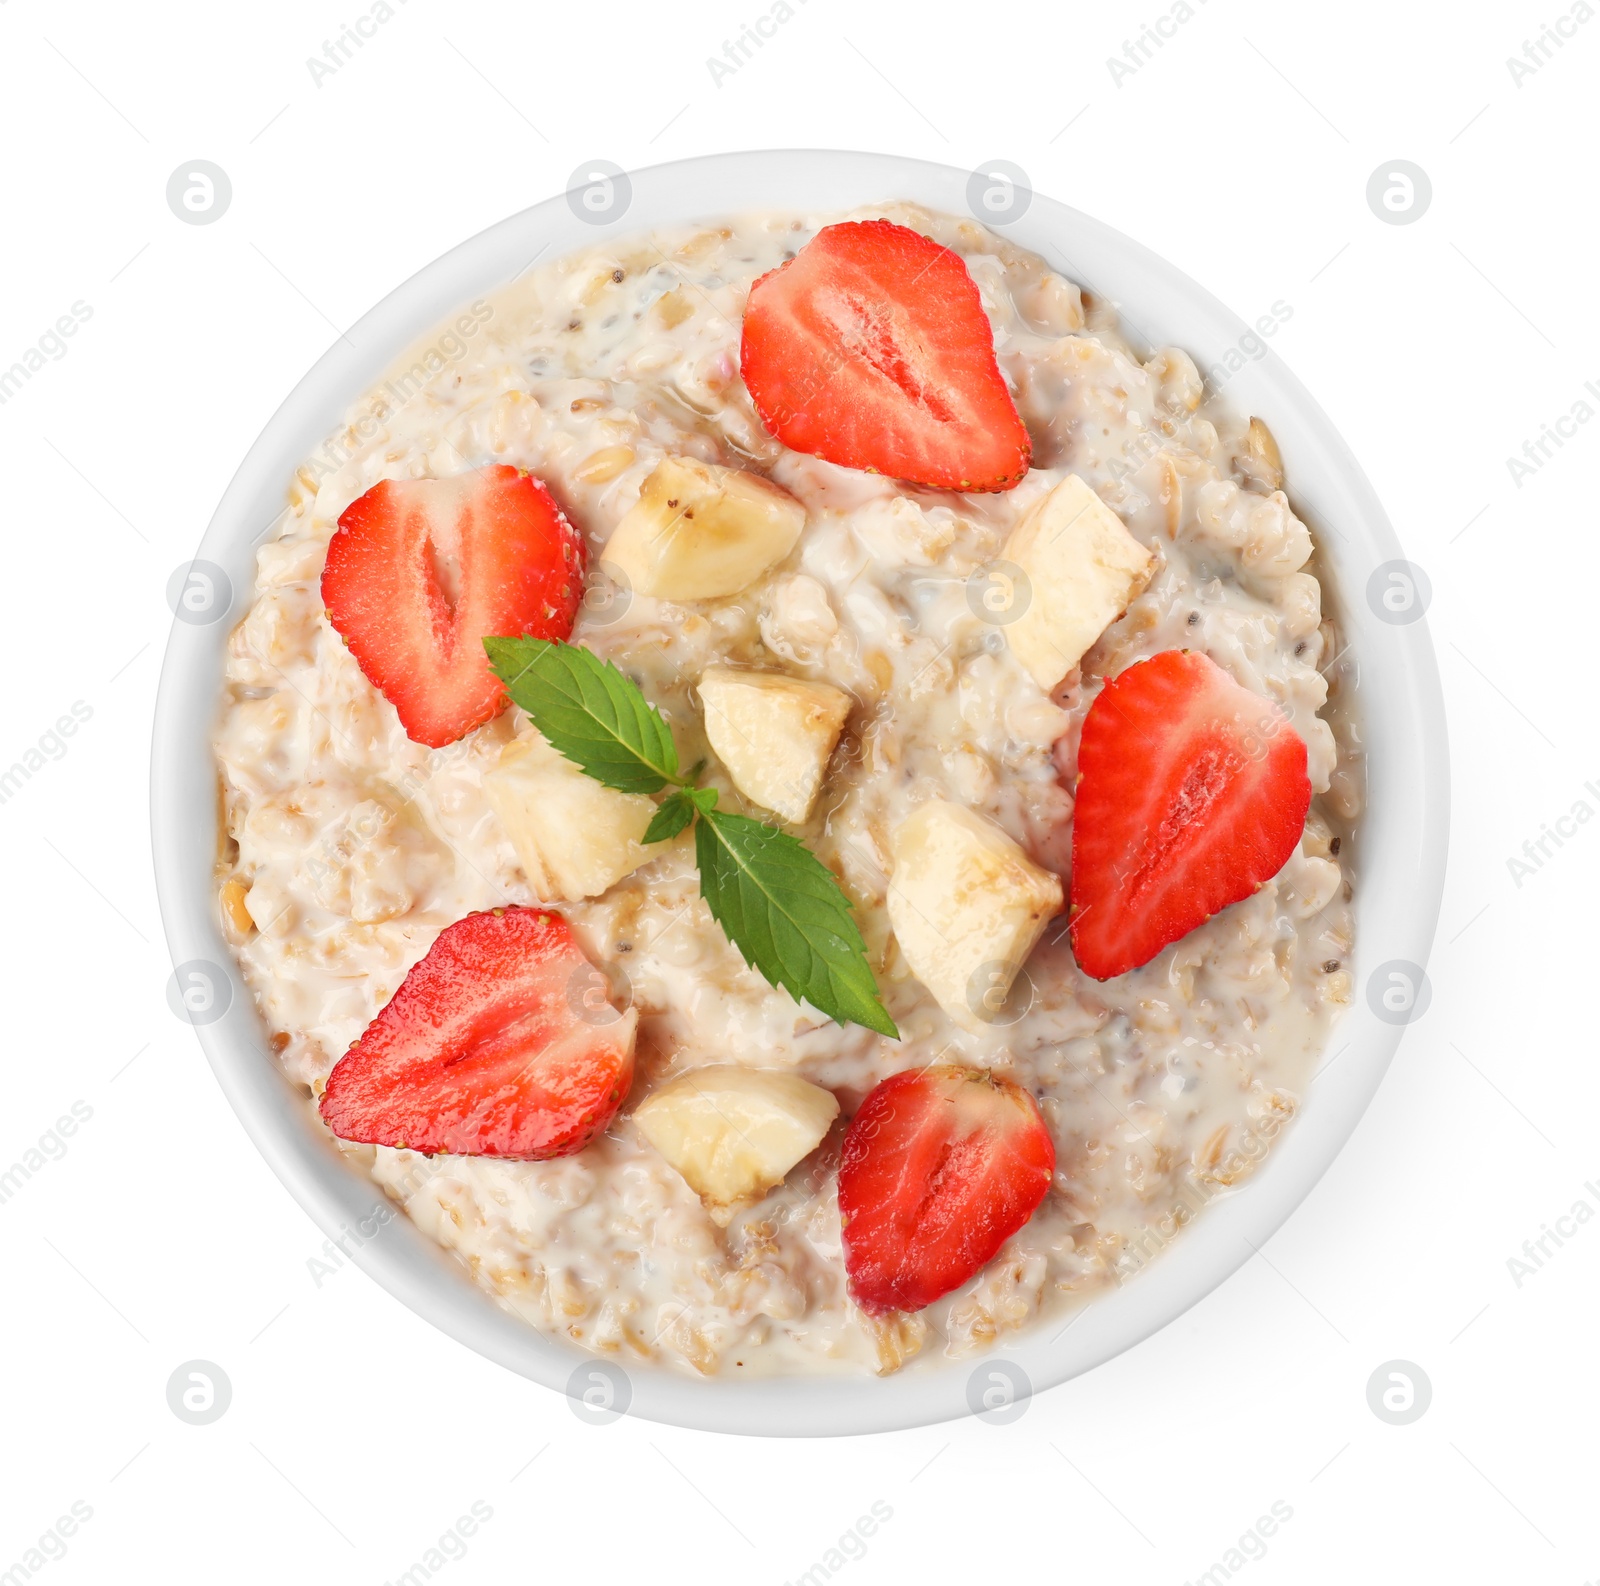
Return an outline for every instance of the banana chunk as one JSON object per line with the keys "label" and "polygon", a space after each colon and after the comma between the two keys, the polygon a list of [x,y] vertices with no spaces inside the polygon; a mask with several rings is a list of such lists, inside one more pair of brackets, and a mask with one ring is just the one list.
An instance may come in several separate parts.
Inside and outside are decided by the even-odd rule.
{"label": "banana chunk", "polygon": [[494,768],[483,775],[484,792],[516,852],[536,896],[543,902],[573,901],[598,895],[661,852],[641,842],[657,806],[648,797],[615,791],[592,779],[539,736],[508,742]]}
{"label": "banana chunk", "polygon": [[708,740],[742,794],[790,823],[801,823],[809,816],[829,761],[853,702],[850,695],[830,685],[771,673],[711,667],[702,674],[699,685]]}
{"label": "banana chunk", "polygon": [[736,594],[791,552],[807,517],[803,505],[784,490],[756,474],[669,456],[645,480],[638,503],[622,518],[602,553],[603,562],[618,570],[638,593],[679,601],[708,600]]}
{"label": "banana chunk", "polygon": [[1062,908],[1063,892],[1059,877],[1037,866],[1002,829],[962,806],[932,800],[920,806],[897,827],[890,840],[894,875],[886,898],[890,921],[908,966],[955,1023],[974,1032],[996,1021],[1015,977],[1051,918]]}
{"label": "banana chunk", "polygon": [[840,1108],[836,1098],[828,1091],[788,1073],[719,1064],[690,1071],[651,1094],[632,1115],[642,1135],[704,1200],[715,1221],[725,1226],[735,1209],[759,1200],[822,1141]]}
{"label": "banana chunk", "polygon": [[1151,579],[1156,557],[1130,534],[1120,519],[1085,482],[1073,474],[1062,481],[1026,515],[1013,531],[1002,556],[1025,571],[1031,586],[1027,608],[1004,629],[1011,649],[1042,689],[1052,690]]}

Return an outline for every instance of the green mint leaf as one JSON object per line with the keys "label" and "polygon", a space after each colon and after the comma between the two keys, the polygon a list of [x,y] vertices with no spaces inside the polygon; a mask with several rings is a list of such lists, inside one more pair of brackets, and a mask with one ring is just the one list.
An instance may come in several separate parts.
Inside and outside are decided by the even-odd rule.
{"label": "green mint leaf", "polygon": [[747,962],[769,981],[842,1023],[853,1022],[895,1038],[900,1034],[881,1003],[849,902],[831,872],[796,838],[753,819],[701,806],[703,813],[695,832],[702,893],[711,911]]}
{"label": "green mint leaf", "polygon": [[584,648],[527,637],[488,637],[483,640],[491,667],[550,744],[589,775],[619,792],[654,793],[677,778],[678,757],[668,724],[635,685],[615,667]]}
{"label": "green mint leaf", "polygon": [[[757,820],[719,810],[717,790],[679,784],[658,807],[642,839],[649,844],[673,839],[694,822],[702,892],[712,913],[749,964],[771,982],[841,1023],[852,1022],[898,1039],[899,1032],[882,1005],[848,901],[832,874],[797,839]],[[583,648],[527,637],[488,637],[483,640],[492,669],[550,744],[589,775],[620,792],[653,793],[679,780],[677,751],[666,720],[616,667]],[[693,783],[704,762],[686,780]]]}
{"label": "green mint leaf", "polygon": [[670,840],[682,832],[695,816],[696,804],[687,790],[677,789],[661,803],[643,835],[642,841],[647,844]]}

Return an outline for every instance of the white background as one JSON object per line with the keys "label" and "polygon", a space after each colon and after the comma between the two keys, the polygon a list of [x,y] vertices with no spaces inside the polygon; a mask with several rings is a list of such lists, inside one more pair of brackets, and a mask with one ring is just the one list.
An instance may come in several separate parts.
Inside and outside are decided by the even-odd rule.
{"label": "white background", "polygon": [[[764,7],[405,2],[360,53],[318,87],[305,66],[363,0],[113,8],[0,0],[0,368],[81,299],[94,317],[0,413],[5,576],[0,764],[20,756],[78,699],[94,713],[66,750],[2,806],[7,988],[0,1168],[19,1158],[77,1100],[93,1111],[67,1149],[0,1206],[0,1574],[77,1499],[94,1511],[45,1580],[386,1582],[480,1500],[494,1511],[444,1585],[507,1579],[792,1580],[877,1501],[893,1510],[844,1583],[972,1576],[1183,1583],[1202,1575],[1277,1500],[1293,1509],[1248,1581],[1600,1579],[1592,1483],[1600,1222],[1586,1225],[1519,1287],[1506,1262],[1581,1197],[1600,1207],[1592,938],[1600,825],[1587,826],[1518,887],[1506,861],[1600,779],[1594,700],[1595,423],[1518,486],[1505,461],[1599,381],[1592,155],[1600,18],[1518,86],[1505,61],[1566,4],[1443,6],[1352,0],[1336,8],[1210,0],[1120,87],[1105,63],[1163,3],[1027,1],[978,8],[807,0],[757,56],[717,86],[705,61]],[[226,481],[272,410],[343,325],[454,242],[562,187],[581,160],[636,166],[714,150],[804,145],[882,149],[969,166],[996,158],[1163,254],[1250,320],[1283,298],[1294,312],[1274,343],[1349,439],[1430,582],[1454,759],[1453,854],[1432,973],[1434,998],[1338,1165],[1262,1256],[1166,1332],[998,1427],[974,1421],[844,1442],[741,1441],[625,1420],[604,1428],[431,1330],[352,1268],[313,1284],[321,1236],[259,1161],[163,994],[167,976],[146,843],[147,743],[172,570],[188,558]],[[163,196],[174,167],[204,157],[230,173],[233,206],[215,226],[180,225]],[[1383,225],[1365,202],[1369,174],[1400,157],[1430,174],[1433,204],[1415,225]],[[196,1356],[219,1363],[233,1384],[227,1414],[195,1428],[167,1408],[169,1374]],[[1427,1373],[1433,1403],[1411,1426],[1385,1425],[1366,1402],[1374,1368],[1400,1357]]]}

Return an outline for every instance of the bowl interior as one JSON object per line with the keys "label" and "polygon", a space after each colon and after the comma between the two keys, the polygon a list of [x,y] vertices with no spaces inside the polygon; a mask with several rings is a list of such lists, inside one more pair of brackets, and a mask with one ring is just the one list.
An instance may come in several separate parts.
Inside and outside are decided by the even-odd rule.
{"label": "bowl interior", "polygon": [[[902,198],[958,215],[969,210],[970,171],[888,156],[812,150],[721,155],[658,166],[616,180],[612,210],[603,222],[559,194],[466,241],[394,291],[337,341],[287,398],[237,470],[195,554],[226,576],[210,621],[175,621],[162,670],[152,753],[152,831],[158,893],[173,965],[200,965],[218,993],[195,1030],[226,1096],[268,1162],[317,1223],[393,1294],[450,1335],[525,1376],[560,1391],[582,1392],[595,1358],[563,1345],[504,1312],[319,1134],[309,1104],[280,1074],[220,930],[211,889],[218,811],[210,736],[218,710],[224,643],[252,585],[255,549],[281,514],[293,470],[341,426],[345,411],[410,343],[464,303],[509,281],[534,261],[664,223],[706,221],[758,209],[839,210]],[[1354,1002],[1335,1030],[1340,1061],[1324,1065],[1295,1121],[1245,1188],[1220,1197],[1163,1254],[1124,1286],[1091,1302],[1069,1329],[1047,1322],[1012,1338],[999,1352],[1037,1392],[1098,1365],[1171,1321],[1226,1278],[1281,1225],[1330,1164],[1370,1101],[1404,1030],[1378,1013],[1366,992],[1375,965],[1426,963],[1440,904],[1448,823],[1447,759],[1439,681],[1426,623],[1385,621],[1368,595],[1369,578],[1403,555],[1375,494],[1326,417],[1263,339],[1206,292],[1137,244],[1065,206],[1033,193],[1015,219],[993,227],[1118,306],[1130,336],[1147,348],[1172,343],[1227,374],[1226,398],[1238,411],[1266,417],[1281,449],[1294,503],[1317,536],[1323,574],[1345,629],[1367,752],[1368,808],[1360,829]],[[742,1433],[824,1435],[906,1428],[968,1413],[968,1386],[988,1356],[873,1379],[809,1377],[733,1382],[629,1365],[630,1413],[685,1426]]]}

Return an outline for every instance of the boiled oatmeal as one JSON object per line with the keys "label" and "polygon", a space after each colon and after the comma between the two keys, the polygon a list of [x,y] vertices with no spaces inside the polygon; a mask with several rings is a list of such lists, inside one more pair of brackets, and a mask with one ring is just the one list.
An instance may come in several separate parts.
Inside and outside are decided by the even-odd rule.
{"label": "boiled oatmeal", "polygon": [[[1181,349],[1135,350],[1105,303],[977,224],[895,204],[842,216],[767,214],[608,242],[537,268],[465,309],[396,365],[293,481],[230,647],[216,743],[224,812],[221,917],[282,1066],[316,1123],[510,1312],[591,1352],[703,1373],[883,1372],[971,1354],[1132,1278],[1211,1198],[1244,1180],[1294,1115],[1351,989],[1350,851],[1361,771],[1310,533],[1291,507],[1268,426],[1228,410]],[[609,710],[639,741],[624,753],[572,747]]]}

